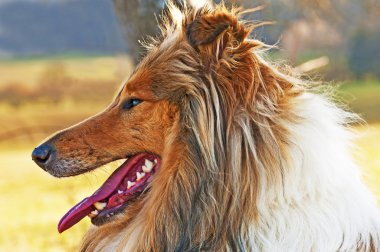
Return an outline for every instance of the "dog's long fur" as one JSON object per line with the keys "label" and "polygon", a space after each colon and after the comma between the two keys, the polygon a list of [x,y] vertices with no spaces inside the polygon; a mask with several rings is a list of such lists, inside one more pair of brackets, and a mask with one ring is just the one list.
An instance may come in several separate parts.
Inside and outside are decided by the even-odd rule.
{"label": "dog's long fur", "polygon": [[[380,251],[380,217],[374,198],[362,183],[358,168],[350,155],[352,135],[348,126],[354,117],[338,108],[325,95],[310,93],[305,82],[292,76],[284,70],[269,64],[263,58],[264,44],[247,36],[258,24],[239,21],[239,10],[229,10],[222,5],[214,7],[206,6],[198,10],[186,7],[180,10],[170,3],[169,14],[163,22],[162,37],[149,44],[149,51],[125,86],[129,90],[142,89],[155,99],[152,106],[159,104],[166,109],[157,110],[164,123],[162,141],[157,143],[163,163],[150,186],[150,190],[139,201],[135,202],[116,220],[99,227],[92,227],[83,241],[81,251],[335,251]],[[158,133],[147,124],[143,133],[147,137]]]}

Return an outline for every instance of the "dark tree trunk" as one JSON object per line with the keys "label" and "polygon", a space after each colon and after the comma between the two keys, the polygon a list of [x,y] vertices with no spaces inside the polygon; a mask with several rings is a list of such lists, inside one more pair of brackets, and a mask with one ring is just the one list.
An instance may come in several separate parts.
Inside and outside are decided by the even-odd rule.
{"label": "dark tree trunk", "polygon": [[156,15],[158,16],[161,12],[164,5],[163,1],[157,0],[113,0],[114,9],[124,32],[128,47],[128,52],[133,59],[135,64],[140,60],[143,50],[142,46],[140,45],[139,41],[148,35],[153,36],[157,35],[158,29]]}

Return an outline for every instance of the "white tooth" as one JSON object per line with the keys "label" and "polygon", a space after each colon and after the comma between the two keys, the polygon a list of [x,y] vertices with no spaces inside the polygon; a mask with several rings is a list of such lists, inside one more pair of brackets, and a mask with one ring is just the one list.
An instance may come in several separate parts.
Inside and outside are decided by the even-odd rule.
{"label": "white tooth", "polygon": [[121,194],[125,191],[120,190],[118,190],[118,194]]}
{"label": "white tooth", "polygon": [[106,207],[107,203],[105,202],[97,202],[93,204],[96,209],[98,210],[102,210]]}
{"label": "white tooth", "polygon": [[158,160],[157,162],[157,159],[154,159],[154,163],[157,164]]}
{"label": "white tooth", "polygon": [[153,164],[150,160],[146,159],[145,160],[145,165],[148,169],[149,171],[153,168]]}
{"label": "white tooth", "polygon": [[92,211],[87,215],[91,218],[93,218],[97,216],[98,214],[98,210],[97,211],[96,209]]}
{"label": "white tooth", "polygon": [[149,168],[148,167],[144,165],[143,164],[142,169],[145,173],[149,173],[152,169],[152,168],[153,167]]}
{"label": "white tooth", "polygon": [[147,168],[144,164],[142,167],[142,169],[145,173],[147,169]]}
{"label": "white tooth", "polygon": [[136,178],[137,176],[136,181],[138,181],[144,177],[145,175],[145,174],[143,171],[142,173],[136,172]]}
{"label": "white tooth", "polygon": [[135,186],[135,182],[127,181],[127,189],[131,188],[134,184]]}

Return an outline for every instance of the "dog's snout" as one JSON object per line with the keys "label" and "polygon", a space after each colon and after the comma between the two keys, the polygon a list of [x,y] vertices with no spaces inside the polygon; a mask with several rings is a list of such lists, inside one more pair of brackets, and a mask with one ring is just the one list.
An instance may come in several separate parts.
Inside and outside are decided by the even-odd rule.
{"label": "dog's snout", "polygon": [[44,143],[46,144],[43,144],[34,149],[32,153],[32,157],[33,161],[37,163],[41,168],[45,169],[47,164],[52,158],[53,147],[51,145]]}

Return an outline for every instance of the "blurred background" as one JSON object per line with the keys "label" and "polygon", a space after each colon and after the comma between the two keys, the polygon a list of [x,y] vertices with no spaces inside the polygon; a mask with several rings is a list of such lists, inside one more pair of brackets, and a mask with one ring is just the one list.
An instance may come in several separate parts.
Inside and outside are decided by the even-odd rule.
{"label": "blurred background", "polygon": [[[146,35],[153,35],[157,33],[156,17],[166,8],[161,0],[0,0],[0,224],[0,251],[73,251],[90,224],[87,219],[61,235],[55,230],[58,220],[71,206],[94,191],[112,171],[112,166],[79,177],[59,180],[48,175],[31,162],[30,153],[37,144],[52,133],[98,112],[110,103],[119,86],[129,75],[144,52],[138,42]],[[356,160],[363,166],[364,179],[380,200],[380,2],[376,0],[240,0],[226,1],[226,5],[235,4],[249,8],[263,5],[266,9],[245,18],[256,20],[276,21],[276,24],[259,28],[252,36],[272,45],[277,45],[279,49],[270,51],[268,56],[274,60],[283,59],[298,71],[337,88],[338,98],[348,104],[349,109],[360,114],[370,124],[356,127],[361,136],[357,141],[361,151]],[[194,0],[192,4],[200,4]]]}

